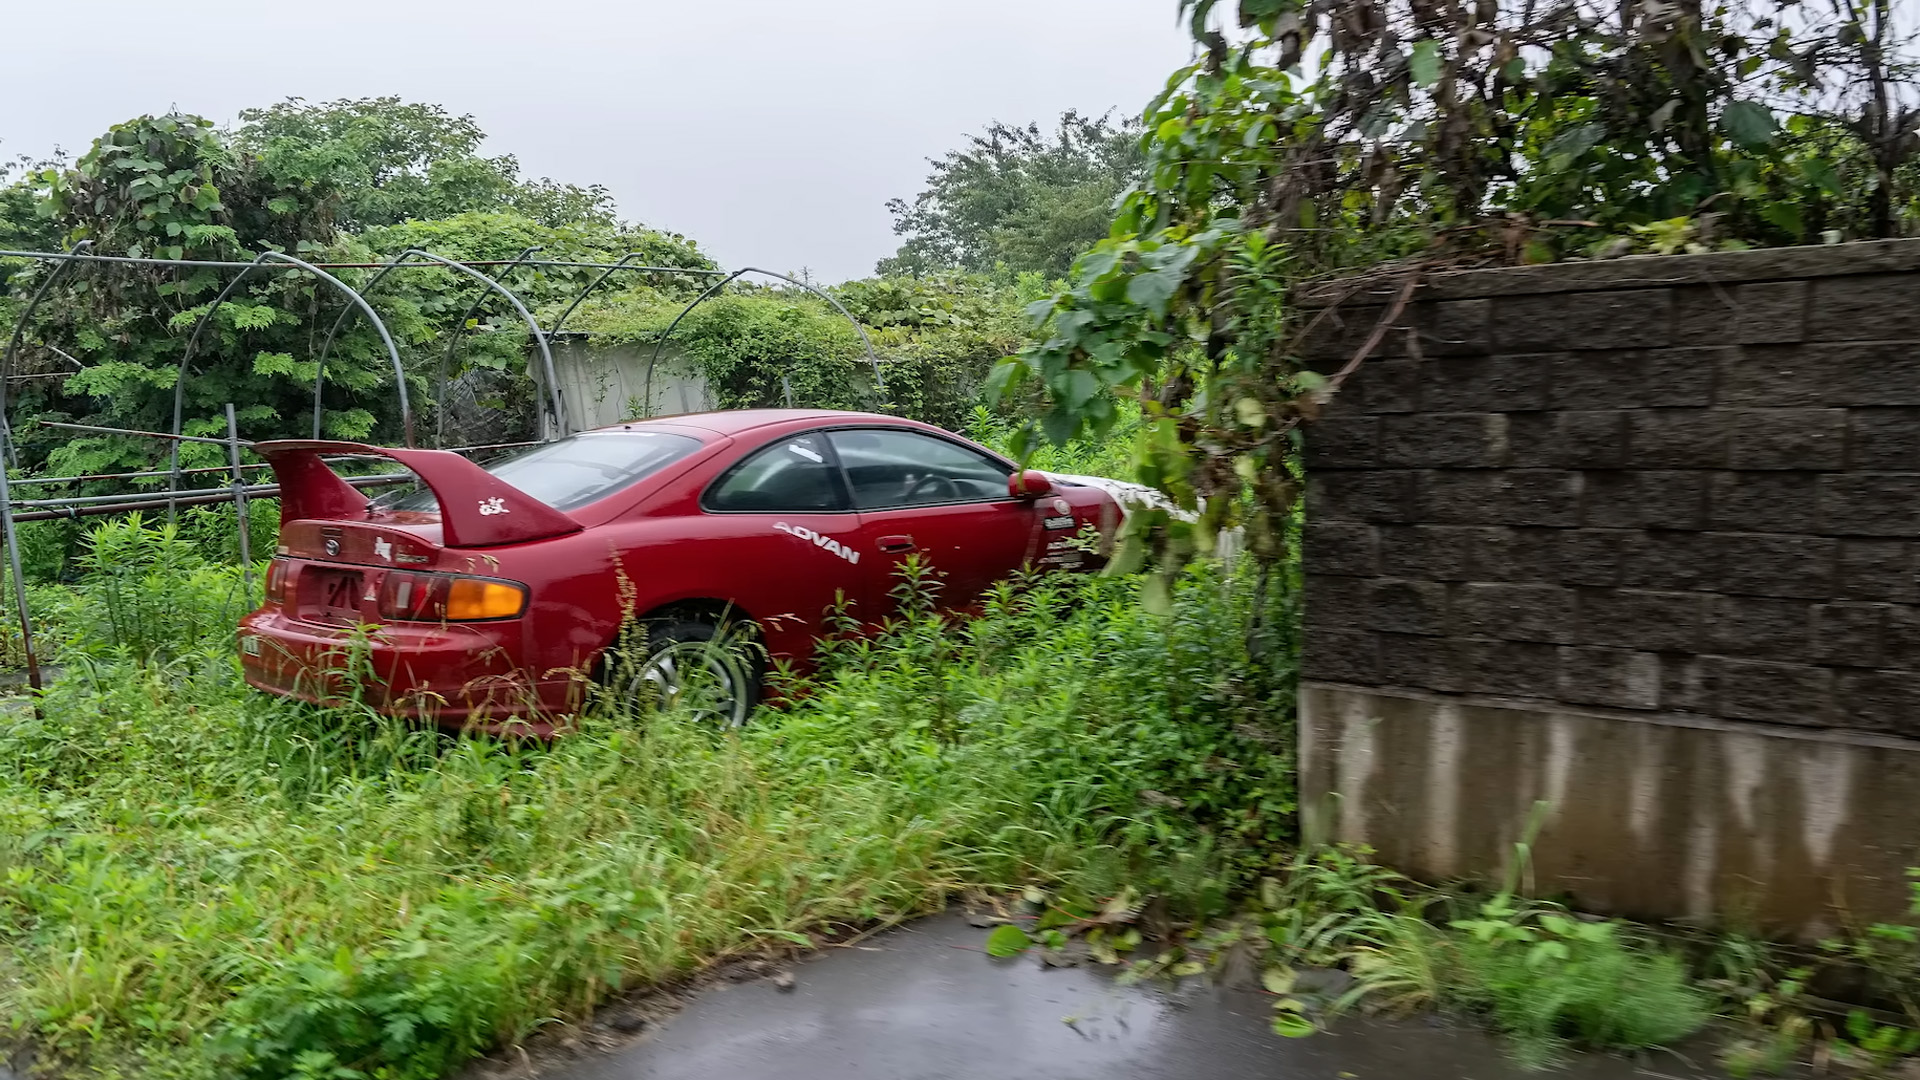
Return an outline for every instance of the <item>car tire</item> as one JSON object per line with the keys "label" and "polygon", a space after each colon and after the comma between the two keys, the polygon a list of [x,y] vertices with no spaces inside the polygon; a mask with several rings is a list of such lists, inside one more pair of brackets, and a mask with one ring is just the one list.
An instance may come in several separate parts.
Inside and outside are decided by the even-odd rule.
{"label": "car tire", "polygon": [[[637,700],[647,700],[656,707],[672,707],[688,692],[696,695],[691,705],[696,715],[721,727],[736,728],[745,724],[762,697],[761,650],[749,624],[692,618],[652,620],[646,624],[646,658],[626,683],[627,692]],[[705,675],[698,685],[689,687],[691,671]]]}

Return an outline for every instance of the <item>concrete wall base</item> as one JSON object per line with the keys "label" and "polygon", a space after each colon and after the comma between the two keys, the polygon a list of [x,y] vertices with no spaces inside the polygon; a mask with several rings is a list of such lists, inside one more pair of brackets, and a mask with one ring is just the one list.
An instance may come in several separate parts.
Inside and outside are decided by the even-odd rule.
{"label": "concrete wall base", "polygon": [[1501,879],[1538,801],[1550,804],[1532,848],[1528,893],[1567,896],[1581,909],[1811,939],[1905,915],[1911,897],[1906,869],[1920,864],[1920,740],[1729,721],[1679,714],[1581,710],[1550,702],[1452,695],[1306,681],[1300,695],[1301,805],[1308,840],[1369,844],[1381,862],[1424,880]]}

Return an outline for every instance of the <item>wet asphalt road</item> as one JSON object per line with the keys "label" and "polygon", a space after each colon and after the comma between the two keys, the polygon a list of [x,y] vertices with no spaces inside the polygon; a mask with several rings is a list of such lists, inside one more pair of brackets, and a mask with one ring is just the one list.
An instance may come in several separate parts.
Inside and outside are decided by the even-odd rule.
{"label": "wet asphalt road", "polygon": [[1545,1073],[1526,1073],[1508,1062],[1490,1036],[1427,1020],[1393,1022],[1345,1018],[1331,1031],[1303,1039],[1284,1039],[1269,1031],[1270,999],[1258,993],[1192,986],[1176,995],[1147,987],[1122,987],[1097,969],[1048,969],[1032,957],[995,961],[980,951],[986,933],[950,915],[929,919],[799,964],[793,989],[783,991],[770,981],[716,987],[692,1001],[642,1041],[606,1056],[541,1070],[551,1080],[1146,1080],[1443,1080],[1537,1080],[1544,1076],[1582,1080],[1648,1080],[1715,1075],[1669,1053],[1638,1063],[1597,1055]]}

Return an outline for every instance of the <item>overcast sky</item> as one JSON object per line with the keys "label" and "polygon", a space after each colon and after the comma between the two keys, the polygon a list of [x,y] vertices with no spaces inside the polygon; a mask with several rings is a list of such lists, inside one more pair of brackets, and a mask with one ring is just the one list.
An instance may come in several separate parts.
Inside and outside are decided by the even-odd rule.
{"label": "overcast sky", "polygon": [[927,162],[992,120],[1045,122],[1065,109],[1138,111],[1190,51],[1175,21],[1178,0],[542,0],[333,0],[319,5],[203,0],[184,5],[138,0],[70,0],[62,4],[9,4],[0,52],[7,90],[0,97],[0,155],[79,152],[114,122],[175,107],[227,123],[243,108],[297,95],[312,101],[395,94],[472,114],[490,135],[489,153],[516,153],[527,175],[610,186],[625,216],[687,234],[723,264],[810,271],[829,282],[865,275],[896,246],[884,201],[919,191]]}

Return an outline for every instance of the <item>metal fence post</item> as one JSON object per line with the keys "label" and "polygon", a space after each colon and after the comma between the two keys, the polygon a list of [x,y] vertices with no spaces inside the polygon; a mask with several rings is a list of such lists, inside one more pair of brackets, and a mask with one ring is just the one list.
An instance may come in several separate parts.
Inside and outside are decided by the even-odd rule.
{"label": "metal fence post", "polygon": [[14,600],[21,631],[29,685],[35,693],[33,705],[36,717],[41,713],[38,692],[42,687],[40,670],[33,643],[31,622],[23,576],[18,536],[13,516],[9,480],[5,463],[12,455],[12,440],[6,425],[0,425],[0,531],[7,549],[8,564],[12,576]]}
{"label": "metal fence post", "polygon": [[244,476],[240,460],[240,443],[234,405],[230,402],[225,405],[228,434],[227,442],[232,473],[232,491],[238,527],[239,553],[243,574],[243,582],[251,597],[251,571],[250,532]]}

